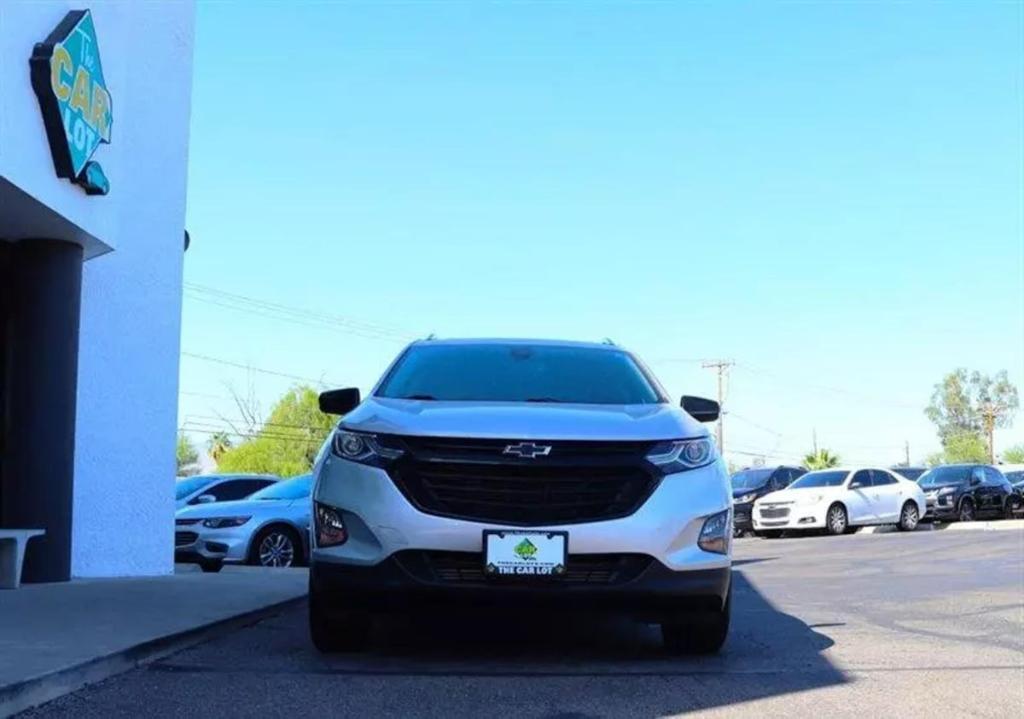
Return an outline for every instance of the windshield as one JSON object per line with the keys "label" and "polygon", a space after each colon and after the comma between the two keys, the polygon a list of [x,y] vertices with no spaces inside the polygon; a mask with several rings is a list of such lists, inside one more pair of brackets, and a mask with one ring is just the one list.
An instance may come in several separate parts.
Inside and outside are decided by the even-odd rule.
{"label": "windshield", "polygon": [[555,402],[594,404],[653,404],[663,401],[660,394],[631,355],[621,350],[573,346],[486,343],[488,344],[417,345],[410,348],[388,375],[377,394],[381,397],[432,400],[461,401]]}
{"label": "windshield", "polygon": [[289,479],[277,482],[251,495],[248,500],[291,500],[309,497],[311,493],[312,475],[303,475]]}
{"label": "windshield", "polygon": [[766,484],[771,475],[773,470],[769,469],[754,469],[741,471],[733,474],[731,479],[733,488],[738,490],[747,489],[756,489]]}
{"label": "windshield", "polygon": [[830,487],[841,486],[844,482],[848,474],[846,470],[826,470],[824,471],[816,471],[807,473],[793,483],[789,485],[789,489],[811,488],[818,487]]}
{"label": "windshield", "polygon": [[923,487],[958,484],[965,483],[971,474],[972,466],[946,466],[933,468],[920,477],[918,481],[919,485]]}
{"label": "windshield", "polygon": [[176,500],[181,500],[215,481],[217,478],[213,476],[197,476],[189,478],[181,479],[176,480],[176,487],[175,496]]}
{"label": "windshield", "polygon": [[892,470],[907,479],[915,481],[925,472],[925,468],[897,467]]}
{"label": "windshield", "polygon": [[1004,475],[1011,484],[1016,484],[1024,481],[1024,470],[1018,470],[1014,471],[1004,472]]}

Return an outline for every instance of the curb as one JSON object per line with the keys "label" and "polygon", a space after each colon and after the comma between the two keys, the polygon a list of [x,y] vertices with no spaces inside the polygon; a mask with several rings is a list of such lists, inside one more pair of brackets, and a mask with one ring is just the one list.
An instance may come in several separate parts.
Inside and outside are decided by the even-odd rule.
{"label": "curb", "polygon": [[[918,532],[939,531],[1011,531],[1024,529],[1024,520],[1011,519],[1013,520],[1001,520],[945,523],[925,522],[920,523],[914,531]],[[876,525],[863,527],[857,530],[856,534],[879,534],[894,533],[899,531],[895,525]]]}
{"label": "curb", "polygon": [[74,692],[86,686],[126,672],[205,641],[266,619],[306,600],[305,595],[284,600],[267,606],[146,641],[109,654],[22,681],[0,687],[0,718],[8,717]]}

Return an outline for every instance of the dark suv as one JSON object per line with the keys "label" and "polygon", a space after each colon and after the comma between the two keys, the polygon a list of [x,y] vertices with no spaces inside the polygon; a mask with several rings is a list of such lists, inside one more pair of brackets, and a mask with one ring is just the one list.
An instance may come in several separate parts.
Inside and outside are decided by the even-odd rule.
{"label": "dark suv", "polygon": [[925,494],[927,505],[925,519],[970,521],[981,518],[1011,517],[1019,509],[1020,497],[1000,471],[993,466],[978,464],[960,464],[935,467],[922,475],[918,482]]}
{"label": "dark suv", "polygon": [[753,532],[751,513],[753,502],[766,494],[786,488],[790,483],[807,472],[806,468],[789,466],[750,468],[741,470],[733,474],[731,478],[734,507],[734,534],[739,537],[748,532]]}

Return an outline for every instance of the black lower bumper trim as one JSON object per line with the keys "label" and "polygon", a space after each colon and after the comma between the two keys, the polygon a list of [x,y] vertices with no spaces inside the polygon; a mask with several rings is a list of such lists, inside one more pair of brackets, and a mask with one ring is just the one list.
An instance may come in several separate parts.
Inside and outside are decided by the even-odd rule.
{"label": "black lower bumper trim", "polygon": [[556,579],[538,580],[529,583],[487,579],[483,581],[451,583],[425,580],[407,570],[401,561],[392,556],[377,565],[361,566],[315,561],[310,566],[310,590],[327,611],[403,612],[440,607],[540,607],[575,611],[624,612],[639,615],[663,615],[687,612],[712,612],[721,610],[729,593],[731,568],[675,571],[652,559],[640,575],[621,584],[573,584]]}

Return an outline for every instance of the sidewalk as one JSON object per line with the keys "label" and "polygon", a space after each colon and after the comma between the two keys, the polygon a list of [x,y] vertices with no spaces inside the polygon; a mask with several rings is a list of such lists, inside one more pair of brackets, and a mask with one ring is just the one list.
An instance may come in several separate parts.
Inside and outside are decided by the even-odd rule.
{"label": "sidewalk", "polygon": [[18,590],[0,591],[0,717],[28,708],[205,639],[212,632],[252,622],[307,594],[307,573],[305,569],[275,570],[244,567],[226,567],[220,574],[204,574],[191,566],[179,566],[173,576],[117,579],[83,579],[65,583],[24,585]]}

